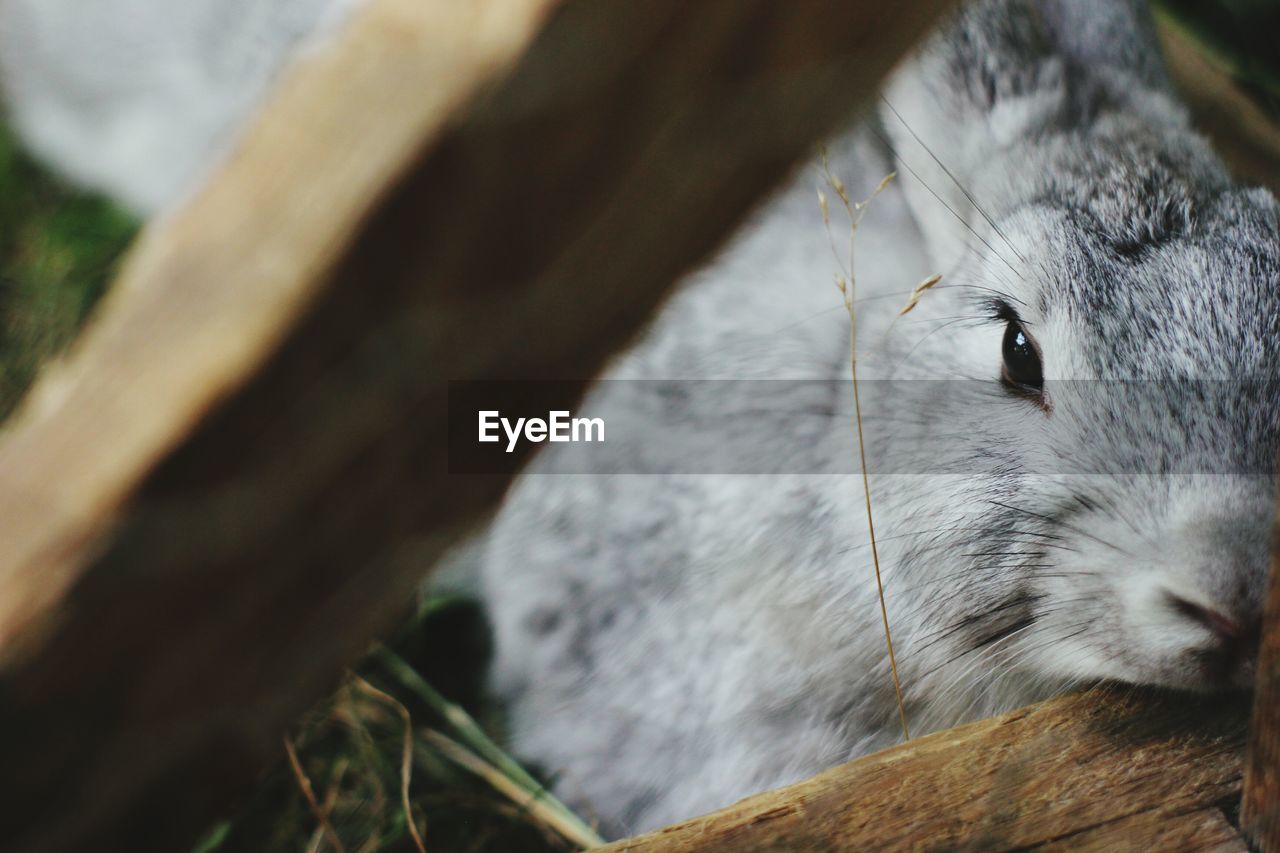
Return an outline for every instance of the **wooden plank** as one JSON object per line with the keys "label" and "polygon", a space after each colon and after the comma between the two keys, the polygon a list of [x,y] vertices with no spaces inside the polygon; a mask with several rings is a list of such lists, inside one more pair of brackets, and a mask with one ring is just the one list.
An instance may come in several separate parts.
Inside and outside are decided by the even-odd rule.
{"label": "wooden plank", "polygon": [[1220,809],[1210,808],[1186,813],[1170,813],[1163,809],[1155,809],[1090,828],[1032,848],[1043,853],[1074,851],[1096,851],[1100,853],[1150,853],[1154,851],[1178,851],[1182,853],[1248,853],[1248,846],[1238,830],[1232,826]]}
{"label": "wooden plank", "polygon": [[405,610],[425,569],[495,507],[510,477],[453,477],[447,469],[447,386],[457,378],[571,378],[566,398],[547,399],[548,409],[570,408],[590,377],[636,334],[681,275],[715,247],[744,213],[849,113],[946,3],[732,0],[373,0],[331,49],[302,67],[236,154],[186,209],[148,229],[107,305],[65,368],[48,378],[0,442],[0,752],[0,836],[12,850],[181,849],[276,748],[279,731]]}
{"label": "wooden plank", "polygon": [[[325,277],[385,191],[454,114],[527,45],[555,0],[495,0],[463,5],[441,0],[380,0],[355,19],[340,49],[320,54],[295,73],[223,170],[191,206],[145,231],[70,362],[45,376],[10,424],[0,452],[5,478],[0,501],[0,660],[14,657],[43,636],[38,624],[79,575],[84,553],[148,472],[225,396],[261,365],[317,294]],[[427,94],[405,92],[412,80]]]}
{"label": "wooden plank", "polygon": [[1280,853],[1280,567],[1280,555],[1273,555],[1270,586],[1264,612],[1256,678],[1254,700],[1245,772],[1245,781],[1240,823],[1255,848],[1263,853]]}
{"label": "wooden plank", "polygon": [[1203,53],[1167,21],[1162,21],[1159,32],[1168,64],[1179,90],[1190,107],[1197,127],[1209,137],[1217,150],[1239,179],[1267,187],[1274,193],[1280,194],[1280,125],[1270,116],[1223,71],[1208,60]]}
{"label": "wooden plank", "polygon": [[849,850],[949,849],[995,851],[1078,844],[1116,844],[1133,831],[1132,844],[1147,849],[1180,849],[1151,843],[1161,838],[1181,838],[1208,845],[1231,842],[1228,831],[1202,813],[1239,795],[1246,702],[1219,697],[1196,698],[1138,690],[1099,688],[951,730],[940,732],[852,762],[790,787],[752,797],[719,812],[609,846],[614,851]]}

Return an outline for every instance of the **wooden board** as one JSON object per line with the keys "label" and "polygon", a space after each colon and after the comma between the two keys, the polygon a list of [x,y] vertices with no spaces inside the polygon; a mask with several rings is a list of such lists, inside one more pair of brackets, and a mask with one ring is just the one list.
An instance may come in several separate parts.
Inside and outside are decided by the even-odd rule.
{"label": "wooden board", "polygon": [[1269,591],[1265,602],[1256,676],[1255,691],[1248,749],[1245,767],[1245,781],[1241,811],[1242,826],[1254,847],[1262,853],[1280,853],[1280,552],[1273,555]]}
{"label": "wooden board", "polygon": [[1270,116],[1227,74],[1207,59],[1202,50],[1192,43],[1173,26],[1165,22],[1159,28],[1162,45],[1174,80],[1190,108],[1197,127],[1209,137],[1216,149],[1240,180],[1268,187],[1273,193],[1280,194],[1280,125]]}
{"label": "wooden board", "polygon": [[1216,697],[1193,698],[1118,687],[1069,696],[999,717],[927,736],[834,769],[799,784],[749,798],[719,812],[612,845],[607,850],[655,853],[659,851],[930,850],[1242,850],[1240,837],[1220,810],[1239,798],[1247,702]]}
{"label": "wooden board", "polygon": [[11,850],[179,849],[197,835],[278,746],[278,733],[411,604],[421,575],[496,505],[510,477],[451,477],[446,452],[448,381],[490,378],[569,378],[568,398],[548,399],[548,408],[568,408],[590,378],[643,326],[680,276],[716,247],[749,208],[849,114],[946,3],[740,0],[372,0],[332,48],[300,67],[235,155],[187,208],[147,229],[104,308],[65,367],[47,377],[0,442],[0,627],[0,837]]}

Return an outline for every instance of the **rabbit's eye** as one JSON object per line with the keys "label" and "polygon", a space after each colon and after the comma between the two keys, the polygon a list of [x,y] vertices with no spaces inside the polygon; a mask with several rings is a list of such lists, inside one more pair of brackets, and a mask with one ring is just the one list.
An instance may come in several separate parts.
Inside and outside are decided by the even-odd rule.
{"label": "rabbit's eye", "polygon": [[1003,341],[1003,363],[1002,378],[1006,385],[1023,392],[1040,393],[1043,387],[1042,365],[1037,347],[1018,321],[1008,321]]}

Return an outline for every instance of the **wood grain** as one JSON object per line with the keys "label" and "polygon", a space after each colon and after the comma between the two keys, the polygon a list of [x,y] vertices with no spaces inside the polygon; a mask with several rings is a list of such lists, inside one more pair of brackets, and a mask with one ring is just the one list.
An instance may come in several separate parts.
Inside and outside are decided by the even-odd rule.
{"label": "wood grain", "polygon": [[1280,853],[1280,567],[1280,555],[1274,555],[1268,597],[1265,604],[1258,660],[1254,700],[1246,764],[1243,800],[1241,808],[1241,824],[1254,847],[1262,853]]}
{"label": "wood grain", "polygon": [[44,382],[0,442],[0,603],[0,837],[11,850],[178,850],[194,838],[278,747],[278,733],[407,609],[423,572],[492,510],[511,478],[450,476],[447,455],[447,388],[452,379],[566,378],[571,399],[642,327],[681,275],[716,247],[745,213],[869,94],[890,66],[946,5],[944,1],[752,0],[373,0],[331,49],[301,66],[236,153],[186,208],[147,230],[109,301],[67,364]]}
{"label": "wood grain", "polygon": [[1051,841],[1035,848],[1043,852],[1094,851],[1101,853],[1150,853],[1154,851],[1177,851],[1185,853],[1248,853],[1248,847],[1240,833],[1228,820],[1220,808],[1210,807],[1203,810],[1181,813],[1155,809],[1090,828]]}
{"label": "wood grain", "polygon": [[1240,849],[1239,836],[1217,809],[1239,796],[1247,702],[1210,697],[1196,699],[1141,690],[1098,690],[1055,700],[1000,717],[940,732],[853,762],[790,787],[749,798],[719,812],[608,847],[611,851],[861,850],[907,850],[1140,849],[1145,850]]}

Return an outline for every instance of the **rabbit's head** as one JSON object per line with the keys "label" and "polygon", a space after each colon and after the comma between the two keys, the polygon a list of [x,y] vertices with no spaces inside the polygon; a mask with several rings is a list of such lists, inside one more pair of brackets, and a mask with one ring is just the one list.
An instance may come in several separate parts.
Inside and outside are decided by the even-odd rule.
{"label": "rabbit's head", "polygon": [[935,382],[886,381],[874,398],[890,428],[879,432],[884,473],[911,475],[886,500],[884,534],[906,533],[890,550],[903,577],[890,585],[890,606],[904,623],[902,653],[925,691],[1005,674],[1048,684],[1105,679],[1202,690],[1249,683],[1269,559],[1280,414],[1280,206],[1268,192],[1236,186],[1153,71],[1119,64],[1074,65],[1042,18],[1031,16],[1022,25],[1041,28],[1043,57],[1003,57],[989,21],[928,47],[923,76],[906,77],[890,89],[881,118],[901,157],[922,181],[906,176],[906,192],[944,282],[881,336],[878,357],[889,376]]}

